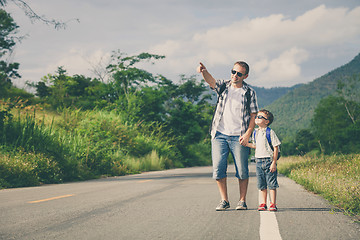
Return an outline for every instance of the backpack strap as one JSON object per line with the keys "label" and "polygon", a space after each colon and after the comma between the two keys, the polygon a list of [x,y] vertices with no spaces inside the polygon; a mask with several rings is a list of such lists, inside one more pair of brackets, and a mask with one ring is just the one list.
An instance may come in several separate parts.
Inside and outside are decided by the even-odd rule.
{"label": "backpack strap", "polygon": [[266,137],[269,144],[272,150],[273,152],[274,150],[271,140],[270,131],[271,133],[271,128],[267,127],[266,132]]}
{"label": "backpack strap", "polygon": [[246,109],[249,115],[251,114],[250,106],[251,96],[250,89],[249,86],[245,94],[246,98]]}
{"label": "backpack strap", "polygon": [[253,134],[253,139],[256,144],[255,135],[256,137],[256,129],[254,129]]}

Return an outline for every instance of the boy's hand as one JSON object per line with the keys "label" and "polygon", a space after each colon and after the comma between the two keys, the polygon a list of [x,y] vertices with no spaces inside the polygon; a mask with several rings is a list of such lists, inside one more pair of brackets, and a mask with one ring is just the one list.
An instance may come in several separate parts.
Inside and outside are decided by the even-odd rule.
{"label": "boy's hand", "polygon": [[275,162],[273,161],[270,167],[270,172],[275,172],[277,168],[277,166]]}

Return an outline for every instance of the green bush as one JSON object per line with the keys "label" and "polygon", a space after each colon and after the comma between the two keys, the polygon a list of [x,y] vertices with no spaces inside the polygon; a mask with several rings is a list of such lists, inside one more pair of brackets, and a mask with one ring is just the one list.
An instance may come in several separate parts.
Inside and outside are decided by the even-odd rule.
{"label": "green bush", "polygon": [[23,151],[11,152],[7,152],[2,149],[0,152],[0,188],[9,187],[31,186],[35,185],[39,185],[41,183],[57,183],[61,181],[61,177],[60,170],[57,163],[52,159],[47,157],[42,154],[27,153]]}

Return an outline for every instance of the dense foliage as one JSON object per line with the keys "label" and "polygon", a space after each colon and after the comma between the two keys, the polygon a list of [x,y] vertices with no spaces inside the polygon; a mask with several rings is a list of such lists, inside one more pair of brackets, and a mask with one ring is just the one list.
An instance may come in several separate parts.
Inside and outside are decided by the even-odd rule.
{"label": "dense foliage", "polygon": [[[358,54],[352,61],[340,67],[309,83],[303,85],[289,92],[266,107],[268,109],[274,114],[275,120],[272,126],[282,140],[286,142],[291,141],[294,139],[297,132],[302,129],[307,129],[311,127],[311,120],[313,117],[315,109],[320,102],[320,100],[336,93],[338,84],[339,80],[340,81],[347,85],[351,85],[347,82],[355,75],[356,76],[360,74],[360,54]],[[360,91],[360,87],[356,84],[354,90]]]}
{"label": "dense foliage", "polygon": [[[207,88],[193,77],[182,76],[179,85],[161,76],[156,76],[134,66],[137,62],[160,59],[164,57],[145,53],[130,57],[117,53],[113,57],[113,61],[107,68],[111,76],[107,83],[80,75],[69,76],[63,67],[59,67],[56,73],[47,75],[40,82],[30,85],[35,87],[37,98],[31,100],[46,108],[47,113],[52,112],[54,120],[42,119],[37,116],[42,112],[39,108],[26,102],[16,103],[15,99],[3,101],[0,122],[1,151],[0,168],[2,186],[17,186],[38,183],[58,182],[107,175],[119,175],[133,172],[164,169],[174,167],[205,165],[211,162],[208,130],[212,114],[213,108],[206,100],[210,97],[203,93]],[[14,174],[19,175],[29,183],[21,182]],[[42,167],[36,165],[35,158],[44,163]],[[28,108],[38,109],[29,116]]]}
{"label": "dense foliage", "polygon": [[14,79],[20,77],[17,71],[19,67],[19,63],[13,63],[8,61],[7,57],[12,50],[16,43],[16,33],[18,27],[11,16],[4,10],[0,8],[0,95],[4,96],[8,94],[12,86],[11,79]]}
{"label": "dense foliage", "polygon": [[338,153],[356,153],[360,152],[360,138],[358,137],[360,133],[360,103],[358,91],[360,83],[360,75],[356,75],[347,80],[346,83],[340,81],[338,85],[338,90],[335,95],[331,95],[321,100],[314,111],[315,112],[312,119],[311,128],[298,131],[296,135],[295,140],[286,142],[282,148],[285,154],[290,155],[303,155],[311,151],[317,151],[325,154]]}

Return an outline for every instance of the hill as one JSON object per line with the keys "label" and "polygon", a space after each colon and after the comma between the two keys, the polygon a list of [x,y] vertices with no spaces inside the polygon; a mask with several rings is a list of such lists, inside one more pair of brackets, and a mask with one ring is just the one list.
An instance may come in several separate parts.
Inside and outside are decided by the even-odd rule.
{"label": "hill", "polygon": [[283,139],[289,139],[293,138],[298,130],[310,127],[312,117],[315,109],[321,99],[332,94],[334,94],[337,88],[337,84],[340,80],[345,82],[349,77],[360,74],[360,54],[358,54],[352,61],[322,76],[307,84],[305,84],[289,92],[266,107],[268,109],[273,112],[276,119],[272,125],[272,127],[279,135]]}
{"label": "hill", "polygon": [[[259,108],[261,109],[270,104],[290,91],[302,86],[302,84],[298,84],[291,87],[276,87],[270,88],[258,87],[250,85],[256,92],[257,99]],[[210,94],[212,98],[211,99],[210,103],[215,105],[217,100],[216,93],[212,90],[209,89],[206,93],[206,94]]]}
{"label": "hill", "polygon": [[298,84],[291,87],[279,87],[267,88],[261,87],[251,86],[256,92],[258,103],[258,105],[260,109],[272,103],[276,100],[288,93],[288,92],[293,90],[301,86],[302,86],[302,84]]}

